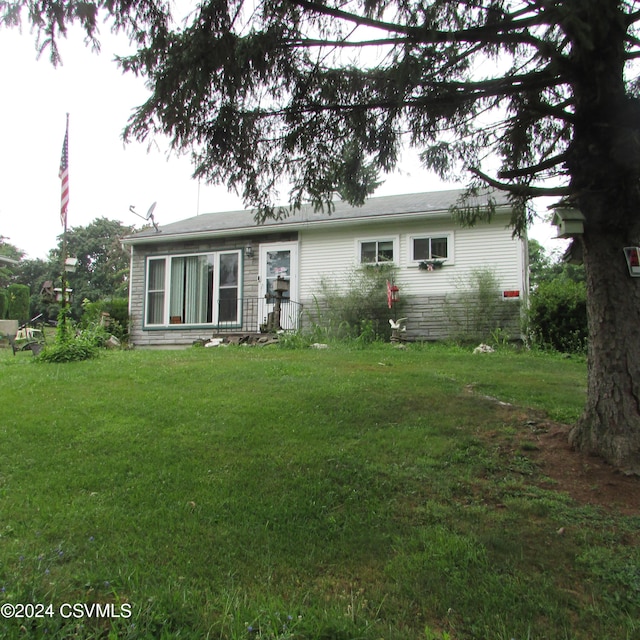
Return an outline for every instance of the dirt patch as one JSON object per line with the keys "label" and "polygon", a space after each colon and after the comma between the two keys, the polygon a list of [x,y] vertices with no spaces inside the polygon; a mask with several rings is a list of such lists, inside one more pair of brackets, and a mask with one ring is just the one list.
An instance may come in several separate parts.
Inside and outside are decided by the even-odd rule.
{"label": "dirt patch", "polygon": [[551,488],[567,493],[579,504],[599,506],[607,510],[612,510],[629,515],[640,515],[640,476],[627,476],[599,458],[577,452],[570,447],[568,441],[569,425],[549,421],[539,415],[528,413],[517,417],[519,444],[524,454],[538,465],[542,474],[553,481],[541,484],[547,488]]}

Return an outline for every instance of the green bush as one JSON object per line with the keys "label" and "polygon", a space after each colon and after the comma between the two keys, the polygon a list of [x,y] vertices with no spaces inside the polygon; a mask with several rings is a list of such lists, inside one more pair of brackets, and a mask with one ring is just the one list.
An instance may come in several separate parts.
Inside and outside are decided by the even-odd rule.
{"label": "green bush", "polygon": [[85,300],[82,305],[83,311],[81,322],[82,327],[87,328],[93,325],[97,325],[101,324],[102,313],[109,313],[109,323],[106,330],[121,341],[126,340],[128,332],[129,319],[127,298],[112,298],[92,302]]}
{"label": "green bush", "polygon": [[47,344],[38,357],[39,361],[61,363],[91,359],[97,356],[109,335],[105,329],[99,325],[95,324],[77,333],[76,328],[69,316],[69,311],[61,310],[58,315],[58,323],[55,341],[51,344]]}
{"label": "green bush", "polygon": [[81,335],[67,341],[57,342],[46,346],[39,354],[38,360],[46,362],[54,362],[59,363],[77,361],[90,359],[97,356],[99,352],[99,348],[90,340],[84,339]]}
{"label": "green bush", "polygon": [[8,292],[4,289],[0,289],[0,319],[4,319],[7,317],[8,307]]}
{"label": "green bush", "polygon": [[8,288],[8,318],[11,319],[17,320],[21,323],[26,322],[29,318],[30,290],[28,286],[19,284],[11,284]]}
{"label": "green bush", "polygon": [[533,343],[538,346],[545,348],[550,348],[563,352],[585,352],[588,339],[586,302],[586,285],[581,282],[576,282],[563,278],[559,278],[548,282],[542,282],[531,295],[528,317],[529,329],[529,334]]}

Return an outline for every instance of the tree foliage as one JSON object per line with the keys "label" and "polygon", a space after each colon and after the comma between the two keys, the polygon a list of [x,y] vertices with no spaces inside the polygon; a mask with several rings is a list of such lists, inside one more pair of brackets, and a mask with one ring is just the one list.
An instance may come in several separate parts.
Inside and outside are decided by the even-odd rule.
{"label": "tree foliage", "polygon": [[4,236],[0,236],[0,256],[10,259],[6,261],[0,260],[0,287],[5,287],[11,282],[14,273],[18,264],[24,255],[24,252],[12,244],[5,242]]}
{"label": "tree foliage", "polygon": [[[124,225],[120,222],[103,218],[97,218],[87,226],[70,228],[67,233],[66,255],[79,259],[75,273],[68,274],[68,286],[73,289],[73,314],[78,320],[82,313],[82,302],[86,299],[94,301],[108,297],[120,297],[128,295],[129,256],[121,244],[121,238],[133,232],[133,226]],[[60,236],[58,248],[52,252],[52,261],[61,266],[62,238]],[[58,266],[58,272],[62,269]]]}
{"label": "tree foliage", "polygon": [[564,352],[586,352],[587,342],[586,291],[584,282],[576,282],[560,277],[542,283],[532,295],[528,314],[530,335],[534,343],[544,348],[549,348]]}
{"label": "tree foliage", "polygon": [[534,292],[540,284],[559,279],[580,283],[585,283],[585,278],[584,266],[581,264],[574,264],[566,262],[561,254],[555,253],[549,254],[543,245],[535,239],[529,238],[528,243],[529,270],[530,286]]}
{"label": "tree foliage", "polygon": [[[93,301],[122,298],[128,295],[129,256],[121,244],[121,239],[135,229],[118,221],[99,218],[85,226],[74,227],[67,231],[66,255],[78,258],[78,264],[75,273],[67,275],[67,286],[73,289],[73,315],[78,321],[82,314],[82,304],[85,299]],[[34,317],[42,313],[44,317],[54,321],[59,311],[58,305],[45,301],[41,294],[44,282],[52,282],[57,287],[61,285],[63,239],[60,235],[57,248],[51,250],[47,259],[20,260],[18,264],[12,265],[5,270],[0,269],[0,275],[6,274],[5,285],[10,283],[29,286],[30,292],[30,306],[29,317]],[[19,260],[25,253],[7,243],[0,245],[0,253]]]}
{"label": "tree foliage", "polygon": [[[640,16],[636,2],[617,0],[481,0],[454,2],[447,0],[382,2],[378,0],[267,0],[254,6],[241,0],[209,0],[198,5],[184,20],[173,20],[169,4],[152,1],[45,2],[1,0],[4,23],[17,24],[25,10],[40,34],[39,45],[49,47],[53,61],[59,61],[58,41],[73,21],[82,24],[94,45],[101,12],[107,14],[116,29],[124,29],[138,46],[136,53],[119,59],[123,69],[147,77],[152,94],[136,111],[125,134],[142,140],[156,133],[169,135],[175,148],[193,150],[196,175],[241,190],[248,205],[257,206],[262,216],[275,214],[272,197],[284,178],[290,183],[293,207],[306,200],[325,206],[338,189],[353,203],[360,203],[374,185],[374,174],[392,170],[398,161],[404,140],[421,150],[424,165],[451,179],[464,167],[484,182],[506,189],[520,203],[536,195],[580,196],[575,173],[586,162],[599,175],[610,169],[592,164],[601,160],[578,134],[588,126],[624,174],[640,171],[640,143],[633,134],[639,112],[630,65],[640,54],[635,26]],[[512,220],[517,230],[523,230],[529,218],[523,205]],[[488,174],[496,157],[501,159],[497,177]]]}
{"label": "tree foliage", "polygon": [[18,284],[12,284],[7,288],[8,300],[8,304],[7,317],[10,319],[18,320],[20,324],[25,323],[29,318],[29,289],[27,286]]}
{"label": "tree foliage", "polygon": [[[587,407],[571,441],[580,448],[600,453],[618,465],[640,471],[640,329],[633,323],[640,309],[640,289],[629,279],[621,248],[640,243],[640,105],[634,62],[640,57],[640,4],[635,0],[270,0],[254,4],[238,0],[202,0],[185,19],[173,20],[168,3],[152,0],[69,0],[0,0],[2,21],[15,25],[24,13],[39,32],[39,46],[49,46],[54,62],[58,60],[57,40],[72,22],[80,22],[94,44],[100,14],[128,33],[137,50],[118,61],[124,70],[145,77],[151,92],[147,101],[138,107],[125,130],[125,137],[143,140],[158,134],[167,135],[176,149],[192,151],[196,176],[238,190],[260,218],[287,214],[275,205],[282,184],[290,185],[289,204],[296,209],[304,200],[324,208],[338,189],[353,204],[361,203],[374,186],[377,175],[394,169],[405,143],[419,149],[424,166],[449,179],[470,173],[472,189],[486,184],[509,192],[514,203],[512,223],[516,233],[523,233],[530,219],[527,200],[543,194],[560,198],[563,206],[577,207],[585,217],[584,234],[575,242],[584,258],[590,342]],[[461,208],[463,219],[473,224],[482,212]]]}

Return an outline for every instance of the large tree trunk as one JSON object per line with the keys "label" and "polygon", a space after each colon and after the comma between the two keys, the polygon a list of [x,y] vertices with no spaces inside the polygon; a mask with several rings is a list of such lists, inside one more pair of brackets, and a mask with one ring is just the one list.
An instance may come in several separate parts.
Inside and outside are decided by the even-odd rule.
{"label": "large tree trunk", "polygon": [[[566,4],[568,21],[565,28],[572,37],[571,62],[574,80],[575,118],[567,165],[570,170],[574,195],[573,202],[585,216],[584,234],[581,238],[587,282],[587,302],[589,341],[587,402],[584,413],[570,434],[570,441],[578,449],[598,455],[622,470],[640,474],[640,280],[629,276],[623,249],[640,243],[640,101],[627,94],[624,79],[626,23],[618,0],[601,0],[594,2],[572,0]],[[576,24],[589,25],[589,34],[574,28]]]}
{"label": "large tree trunk", "polygon": [[570,443],[580,450],[598,455],[625,472],[640,474],[640,278],[632,278],[629,273],[622,247],[631,245],[630,239],[621,233],[610,232],[592,237],[586,234],[583,241],[587,286],[587,301],[589,333],[588,377],[587,400],[584,413],[570,435]]}

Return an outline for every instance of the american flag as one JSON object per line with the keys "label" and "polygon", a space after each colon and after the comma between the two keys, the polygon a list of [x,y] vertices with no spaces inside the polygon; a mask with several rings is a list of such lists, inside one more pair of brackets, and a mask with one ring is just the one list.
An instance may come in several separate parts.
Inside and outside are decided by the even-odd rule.
{"label": "american flag", "polygon": [[59,176],[61,180],[61,202],[60,217],[62,225],[66,228],[67,224],[67,213],[69,201],[69,178],[68,155],[68,136],[69,118],[67,114],[67,122],[60,163]]}

